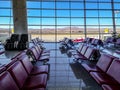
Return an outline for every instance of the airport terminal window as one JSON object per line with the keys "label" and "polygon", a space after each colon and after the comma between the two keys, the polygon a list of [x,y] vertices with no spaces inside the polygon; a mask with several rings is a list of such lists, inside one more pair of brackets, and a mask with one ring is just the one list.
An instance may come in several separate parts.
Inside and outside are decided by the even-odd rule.
{"label": "airport terminal window", "polygon": [[[47,42],[55,42],[61,40],[59,39],[63,39],[67,32],[67,37],[72,38],[72,39],[79,38],[91,37],[95,29],[95,33],[96,32],[95,37],[97,37],[101,39],[104,39],[104,36],[108,35],[109,37],[115,28],[118,34],[119,32],[120,34],[120,1],[118,0],[26,0],[27,8],[28,29],[30,35],[31,34],[32,39],[34,36],[39,37]],[[11,0],[0,0],[0,25],[0,34],[3,34],[3,31],[7,33],[5,34],[11,34],[13,29],[13,20],[12,9]],[[51,37],[55,37],[53,38],[48,40],[48,36],[46,39],[46,35],[48,35]],[[113,23],[114,19],[114,15],[115,17],[115,23]],[[108,32],[105,32],[106,29],[108,29]],[[113,5],[115,7],[112,7],[112,3]],[[116,26],[116,28],[113,27]]]}
{"label": "airport terminal window", "polygon": [[[46,40],[49,41],[53,41],[55,40],[60,41],[58,40],[64,38],[65,34],[67,33],[68,36],[66,37],[69,37],[73,39],[78,38],[85,38],[85,34],[86,32],[86,37],[95,37],[99,38],[104,39],[104,33],[106,37],[106,31],[105,33],[104,30],[107,29],[110,31],[107,34],[111,34],[112,33],[114,28],[113,29],[112,8],[111,4],[112,4],[111,0],[85,0],[87,1],[81,0],[55,0],[57,1],[51,0],[48,3],[48,0],[47,0],[39,2],[39,3],[38,7],[35,6],[36,8],[30,6],[29,3],[36,2],[32,0],[30,1],[28,0],[27,3],[29,11],[33,9],[30,8],[33,8],[39,11],[38,15],[40,13],[42,14],[38,17],[40,24],[41,29],[40,33],[43,33],[41,37],[41,38],[45,40],[44,35],[45,31],[44,33],[45,29],[47,34],[47,31],[52,33],[52,35],[56,37],[57,35],[57,39],[51,40]],[[120,5],[118,5],[114,8],[120,9],[117,7]],[[95,36],[93,36],[93,34],[95,31]],[[35,24],[36,26],[36,22],[32,24],[34,25]],[[52,27],[52,29],[50,28],[48,27]],[[34,14],[33,17],[34,19]],[[118,1],[116,2],[118,3]],[[60,31],[61,29],[61,33]],[[39,24],[38,25],[39,27]],[[37,29],[37,26],[36,27]],[[52,31],[49,31],[50,30]],[[101,35],[103,36],[100,36]]]}
{"label": "airport terminal window", "polygon": [[12,34],[13,26],[13,19],[12,10],[11,1],[7,0],[0,0],[0,41],[3,42],[7,39],[5,38],[8,38],[10,34],[11,32]]}

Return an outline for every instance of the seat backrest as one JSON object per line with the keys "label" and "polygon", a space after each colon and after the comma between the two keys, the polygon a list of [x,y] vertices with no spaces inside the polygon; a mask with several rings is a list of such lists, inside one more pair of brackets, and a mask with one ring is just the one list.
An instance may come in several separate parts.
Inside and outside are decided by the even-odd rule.
{"label": "seat backrest", "polygon": [[95,45],[99,44],[99,39],[95,39],[94,43]]}
{"label": "seat backrest", "polygon": [[86,43],[88,39],[88,37],[86,37],[83,42],[84,43]]}
{"label": "seat backrest", "polygon": [[120,44],[120,37],[118,40],[117,38],[116,44]]}
{"label": "seat backrest", "polygon": [[88,44],[91,43],[91,42],[93,38],[88,38],[87,41]]}
{"label": "seat backrest", "polygon": [[118,59],[115,60],[114,59],[107,72],[108,76],[109,75],[112,77],[120,84],[120,60]]}
{"label": "seat backrest", "polygon": [[12,34],[10,39],[14,42],[15,41],[19,41],[19,34]]}
{"label": "seat backrest", "polygon": [[31,54],[32,54],[32,58],[35,60],[39,60],[38,59],[40,55],[36,50],[35,47],[30,48],[28,49]]}
{"label": "seat backrest", "polygon": [[108,37],[105,41],[105,43],[110,43],[111,41],[111,37]]}
{"label": "seat backrest", "polygon": [[8,71],[6,71],[0,74],[0,90],[19,90],[18,86],[17,85],[12,77]]}
{"label": "seat backrest", "polygon": [[6,69],[6,67],[5,66],[1,66],[0,69],[0,73],[4,72]]}
{"label": "seat backrest", "polygon": [[89,47],[88,48],[85,53],[84,56],[88,59],[90,59],[91,55],[92,56],[96,49]]}
{"label": "seat backrest", "polygon": [[96,65],[96,66],[102,70],[104,72],[106,72],[111,64],[113,60],[115,57],[111,55],[105,54],[101,54],[101,56],[98,61]]}
{"label": "seat backrest", "polygon": [[12,59],[9,63],[5,65],[6,69],[8,68],[18,60],[16,59]]}
{"label": "seat backrest", "polygon": [[40,45],[37,44],[34,46],[37,52],[41,55],[42,53],[42,48],[41,50]]}
{"label": "seat backrest", "polygon": [[19,58],[19,59],[24,67],[28,75],[30,74],[33,68],[33,66],[31,62],[30,61],[30,60],[26,54],[24,57]]}
{"label": "seat backrest", "polygon": [[21,62],[20,61],[16,61],[15,63],[8,68],[8,72],[9,71],[11,75],[14,79],[20,89],[22,88],[24,83],[26,80],[28,76],[28,75],[23,66]]}
{"label": "seat backrest", "polygon": [[82,49],[84,45],[82,42],[79,46],[80,47],[76,50],[79,52],[81,52]]}
{"label": "seat backrest", "polygon": [[96,40],[96,39],[93,38],[91,42],[91,44],[94,44]]}
{"label": "seat backrest", "polygon": [[83,55],[84,55],[88,47],[89,46],[86,46],[84,45],[80,53]]}
{"label": "seat backrest", "polygon": [[66,43],[64,44],[68,44],[70,39],[67,38],[64,42]]}

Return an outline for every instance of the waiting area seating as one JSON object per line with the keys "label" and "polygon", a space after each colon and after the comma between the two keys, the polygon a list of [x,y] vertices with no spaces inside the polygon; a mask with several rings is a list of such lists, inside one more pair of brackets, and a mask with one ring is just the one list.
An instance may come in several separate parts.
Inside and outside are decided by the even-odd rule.
{"label": "waiting area seating", "polygon": [[82,61],[83,60],[98,60],[100,56],[100,54],[99,49],[95,48],[92,47],[85,44],[85,46],[82,42],[77,49],[68,50],[67,52],[69,55],[70,53],[72,57],[73,55],[74,61],[78,61],[78,60]]}
{"label": "waiting area seating", "polygon": [[44,63],[45,64],[48,60],[49,62],[50,55],[50,51],[48,50],[40,49],[42,48],[38,45],[34,45],[33,47],[29,48],[28,47],[27,53],[29,56],[30,57],[34,60],[32,61],[36,61],[34,62],[39,61],[43,61]]}
{"label": "waiting area seating", "polygon": [[[47,64],[50,58],[50,50],[42,49],[40,44],[38,44],[42,42],[36,42],[36,44],[35,44],[29,48],[26,49],[22,51],[12,58],[10,63],[7,64],[1,67],[0,68],[0,90],[46,90],[47,82],[47,81],[49,78],[49,67]],[[120,62],[119,58],[115,57],[115,56],[104,53],[100,53],[98,48],[93,47],[89,42],[89,44],[81,43],[78,48],[73,48],[68,51],[71,52],[71,53],[74,59],[74,60],[79,61],[81,61],[80,64],[86,71],[90,76],[90,77],[94,79],[103,90],[119,90],[120,88],[120,77],[119,79],[120,74],[119,69],[120,71]],[[33,65],[38,62],[42,62],[42,64],[40,65]],[[95,59],[95,63],[91,62]],[[35,62],[34,64],[31,62]],[[78,63],[80,62],[76,62]]]}
{"label": "waiting area seating", "polygon": [[90,44],[93,39],[93,38],[86,37],[83,42],[85,44]]}
{"label": "waiting area seating", "polygon": [[81,64],[85,69],[96,81],[103,89],[104,90],[119,90],[120,88],[120,81],[119,77],[120,73],[119,71],[120,67],[120,60],[117,58],[111,55],[106,54],[102,54],[96,65],[84,63]]}
{"label": "waiting area seating", "polygon": [[[100,53],[100,51],[98,55],[98,53],[99,49],[95,48],[97,44],[101,45],[104,44],[101,40],[97,39],[92,39],[91,43],[87,44],[85,42],[80,44],[78,48],[74,49],[69,49],[67,53],[71,53],[74,59],[74,61],[81,61],[80,63],[81,65],[88,73],[101,87],[104,90],[119,90],[120,88],[120,77],[119,79],[120,74],[119,69],[120,71],[120,62],[119,58],[112,55],[110,55],[106,53]],[[95,54],[99,56],[95,56],[98,57],[96,61],[96,63],[95,63],[90,60],[94,58],[91,57]],[[87,60],[89,62],[84,62]],[[118,40],[119,42],[119,39]]]}
{"label": "waiting area seating", "polygon": [[15,56],[17,57],[13,59],[10,63],[3,67],[5,68],[1,69],[0,70],[0,90],[10,90],[8,89],[13,90],[37,90],[35,89],[40,90],[45,90],[47,84],[47,80],[49,72],[48,67],[47,65],[35,66],[34,67],[30,61],[29,57],[23,52],[22,54],[21,52],[22,55],[19,54],[20,57]]}
{"label": "waiting area seating", "polygon": [[[11,57],[11,62],[7,63],[9,64],[4,65],[1,67],[0,68],[0,90],[46,90],[47,81],[49,76],[49,67],[46,63],[46,65],[43,64],[39,65],[34,65],[31,61],[33,58],[28,55],[28,51],[31,50],[33,55],[38,56],[38,59],[41,61],[39,62],[44,62],[45,58],[44,60],[39,59],[40,58],[45,55],[50,55],[50,51],[45,51],[44,49],[44,51],[40,48],[38,44],[33,46],[32,47],[27,49],[20,52],[15,56],[12,59]],[[49,60],[49,56],[47,59],[48,60]],[[38,60],[36,60],[36,64],[37,62]],[[37,58],[36,56],[35,58]]]}
{"label": "waiting area seating", "polygon": [[99,54],[99,50],[88,46],[83,46],[82,50],[79,52],[77,53],[79,54],[73,54],[74,59],[77,60],[97,60],[98,57],[99,59],[100,52]]}

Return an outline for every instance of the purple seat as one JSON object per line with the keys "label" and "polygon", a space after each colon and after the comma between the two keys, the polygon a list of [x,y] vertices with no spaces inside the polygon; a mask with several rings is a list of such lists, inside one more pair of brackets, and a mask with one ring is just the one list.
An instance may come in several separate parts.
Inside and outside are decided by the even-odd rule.
{"label": "purple seat", "polygon": [[104,46],[108,46],[110,44],[115,44],[116,40],[114,37],[108,37],[103,43]]}
{"label": "purple seat", "polygon": [[91,43],[91,45],[95,46],[102,45],[103,45],[102,41],[99,39],[93,39]]}
{"label": "purple seat", "polygon": [[19,90],[18,86],[17,85],[12,77],[8,71],[6,71],[0,74],[0,90]]}
{"label": "purple seat", "polygon": [[4,66],[7,68],[8,68],[18,60],[16,59],[12,59],[9,63]]}
{"label": "purple seat", "polygon": [[87,43],[87,42],[89,38],[87,37],[86,37],[83,42],[83,43]]}
{"label": "purple seat", "polygon": [[88,72],[92,71],[99,72],[106,72],[108,69],[110,65],[115,57],[107,54],[102,54],[98,61],[96,65],[83,63],[81,64]]}
{"label": "purple seat", "polygon": [[27,55],[22,56],[24,57],[19,58],[19,59],[22,63],[26,71],[29,75],[35,75],[45,73],[43,74],[48,74],[48,65],[37,66],[33,66],[29,59]]}
{"label": "purple seat", "polygon": [[33,47],[37,50],[35,51],[41,55],[39,56],[50,56],[50,51],[47,50],[47,51],[42,50],[40,46],[40,45],[37,44]]}
{"label": "purple seat", "polygon": [[88,48],[88,46],[83,46],[83,47],[81,51],[82,52],[80,52],[77,54],[73,54],[73,57],[77,60],[79,60],[81,55],[81,58],[85,53]]}
{"label": "purple seat", "polygon": [[120,83],[120,77],[119,79],[120,74],[119,69],[120,71],[120,60],[116,60],[118,59],[114,60],[113,61],[107,71],[107,72],[102,73],[98,72],[90,72],[90,75],[96,80],[98,84],[103,85],[101,84],[105,84],[114,85],[112,84],[116,85],[119,85]]}
{"label": "purple seat", "polygon": [[91,43],[91,42],[93,38],[88,38],[86,42],[87,44]]}
{"label": "purple seat", "polygon": [[74,55],[75,59],[80,60],[78,59],[85,60],[91,60],[92,56],[93,56],[97,49],[96,49],[89,47],[88,47],[85,53],[86,54],[80,54],[75,56]]}
{"label": "purple seat", "polygon": [[30,55],[33,59],[33,60],[38,61],[49,61],[50,56],[48,55],[41,55],[41,53],[36,50],[35,47],[31,47],[33,48],[29,48],[28,51]]}
{"label": "purple seat", "polygon": [[0,69],[0,73],[4,72],[6,69],[6,67],[5,66],[1,66]]}
{"label": "purple seat", "polygon": [[71,53],[72,55],[79,54],[81,51],[84,45],[85,44],[81,43],[78,48],[79,49],[73,50],[68,50],[67,54],[68,53]]}
{"label": "purple seat", "polygon": [[20,89],[27,90],[29,90],[39,88],[46,88],[47,80],[47,75],[45,74],[41,74],[34,76],[32,76],[28,75],[25,69],[20,61],[15,62],[12,66],[11,64],[11,68],[10,66],[8,70],[12,76]]}

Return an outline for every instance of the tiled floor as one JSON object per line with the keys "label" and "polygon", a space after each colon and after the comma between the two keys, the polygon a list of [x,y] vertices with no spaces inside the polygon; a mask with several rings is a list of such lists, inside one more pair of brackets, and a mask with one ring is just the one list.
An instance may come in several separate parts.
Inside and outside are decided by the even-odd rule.
{"label": "tiled floor", "polygon": [[[51,50],[50,57],[50,61],[48,62],[50,66],[50,72],[49,79],[47,85],[47,89],[45,90],[102,90],[100,86],[96,83],[97,82],[93,80],[80,64],[81,63],[77,63],[73,62],[73,58],[72,57],[68,57],[65,52],[60,52],[59,47],[59,43],[46,43],[45,42],[44,47],[46,47],[46,49]],[[0,55],[0,60],[8,59],[8,60],[12,58],[12,57],[18,53],[17,51],[12,52],[10,51],[6,51],[4,55],[3,53],[1,57]],[[101,51],[104,53],[108,53],[113,55],[114,53],[104,49],[104,50]],[[5,61],[4,63],[6,63]]]}
{"label": "tiled floor", "polygon": [[48,81],[47,88],[47,90],[101,90],[101,88],[89,75],[81,66],[80,63],[73,63],[73,58],[67,56],[66,53],[61,53],[59,49],[59,44],[52,43],[48,43],[44,46],[48,49],[52,48],[51,51],[50,62],[49,60],[50,68],[50,77]]}

